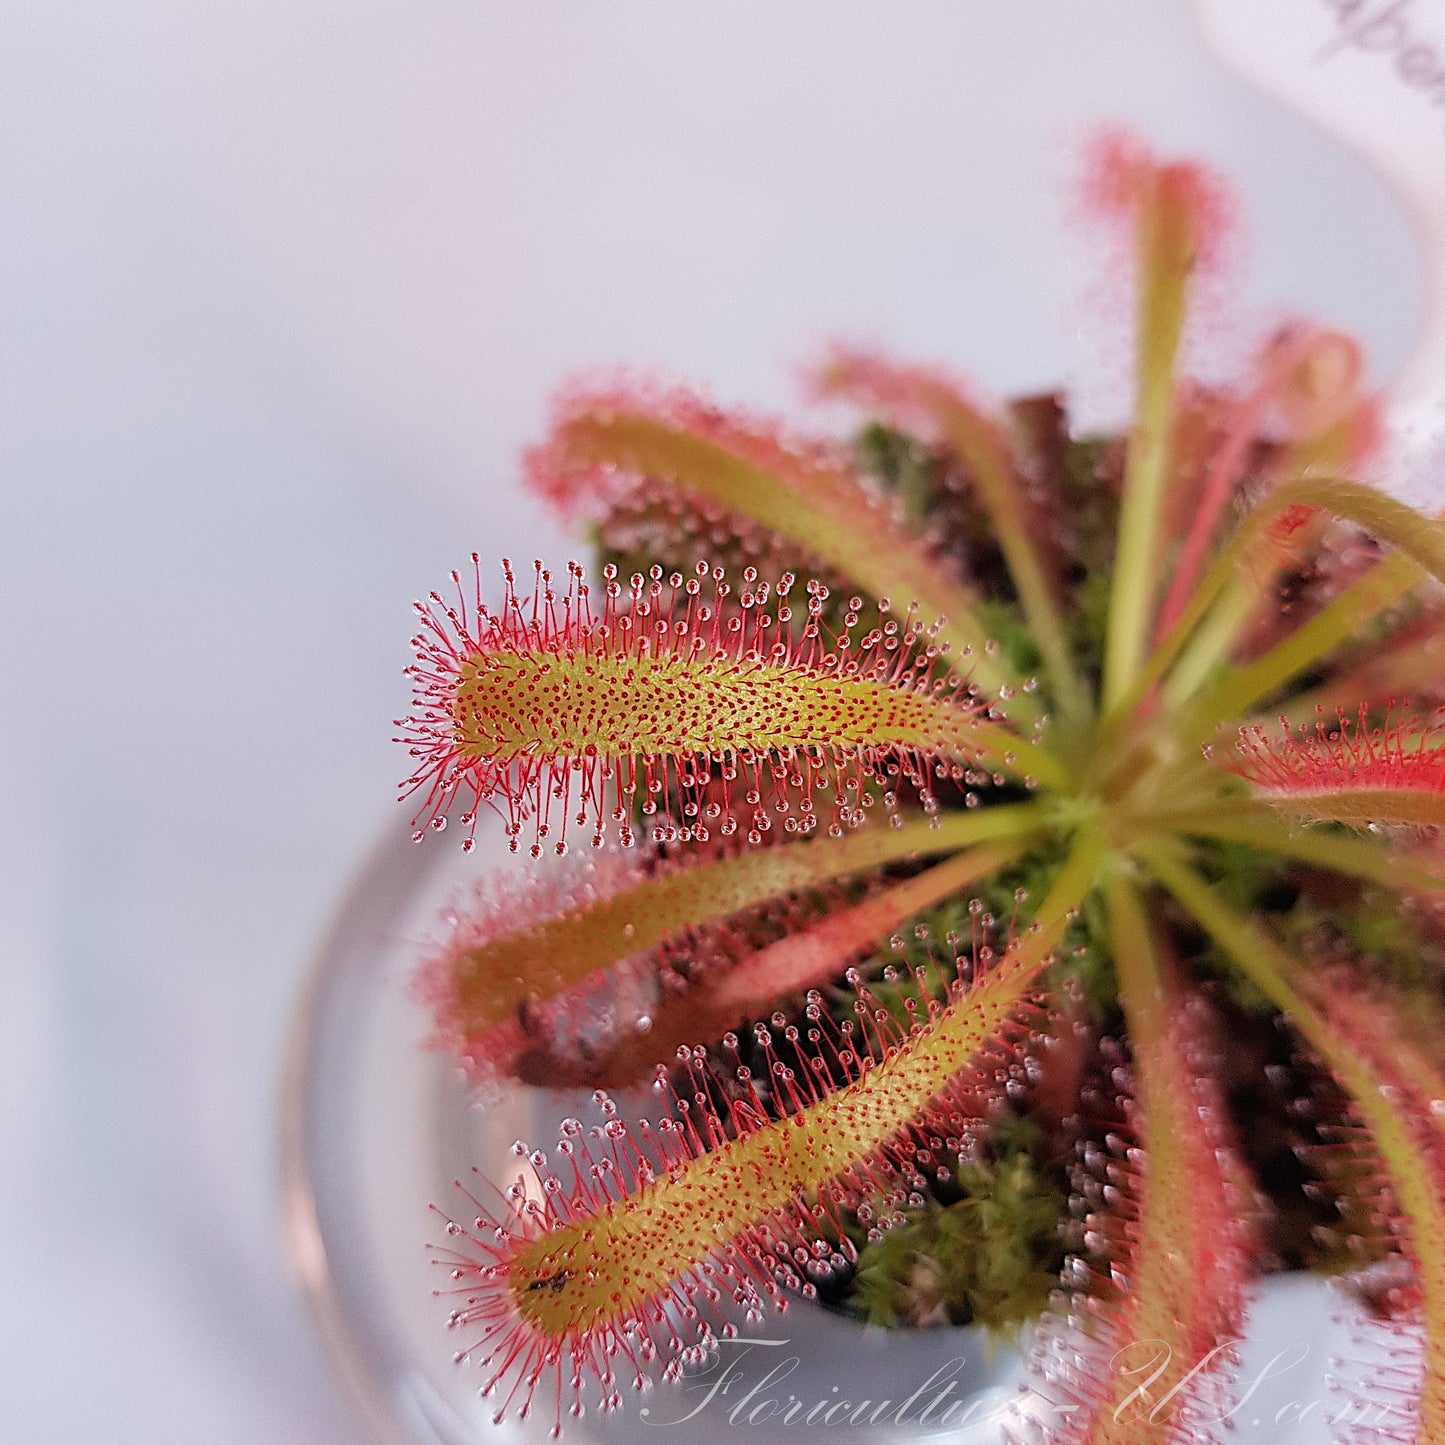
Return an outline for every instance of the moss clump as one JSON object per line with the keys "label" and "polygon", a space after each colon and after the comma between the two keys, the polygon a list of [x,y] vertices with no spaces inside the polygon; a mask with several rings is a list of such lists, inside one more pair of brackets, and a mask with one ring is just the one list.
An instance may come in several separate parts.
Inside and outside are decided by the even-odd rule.
{"label": "moss clump", "polygon": [[950,1183],[937,1186],[948,1202],[938,1199],[861,1250],[856,1275],[841,1308],[870,1324],[895,1327],[974,1324],[1007,1333],[1041,1312],[1057,1282],[1064,1255],[1060,1229],[1066,1200],[1036,1163],[1030,1144],[1032,1133],[1024,1121],[1009,1118],[995,1134],[992,1159],[958,1166]]}

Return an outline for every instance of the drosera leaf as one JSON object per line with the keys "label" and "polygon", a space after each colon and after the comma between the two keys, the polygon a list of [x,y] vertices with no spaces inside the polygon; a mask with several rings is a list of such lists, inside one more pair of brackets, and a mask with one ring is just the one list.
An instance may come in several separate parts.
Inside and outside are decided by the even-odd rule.
{"label": "drosera leaf", "polygon": [[[1225,1133],[1223,1102],[1212,1082],[1205,1012],[1200,1001],[1183,995],[1159,953],[1142,898],[1130,877],[1117,872],[1108,885],[1109,930],[1128,1026],[1131,1064],[1117,1069],[1123,1144],[1094,1162],[1098,1192],[1083,1225],[1086,1251],[1076,1265],[1080,1282],[1069,1307],[1083,1327],[1049,1339],[1052,1387],[1073,1385],[1064,1402],[1076,1405],[1058,1439],[1081,1445],[1184,1445],[1199,1438],[1198,1429],[1231,1365],[1243,1318],[1252,1239],[1243,1170]],[[1083,1336],[1082,1364],[1068,1362]],[[1108,1280],[1101,1293],[1091,1283],[1101,1271]]]}
{"label": "drosera leaf", "polygon": [[748,1009],[763,1000],[773,1001],[821,982],[815,975],[803,982],[803,975],[816,973],[804,956],[820,949],[846,958],[903,925],[908,919],[1010,865],[1024,853],[1028,840],[1009,839],[977,847],[894,886],[813,928],[804,947],[801,939],[786,938],[728,972],[711,992],[715,1002],[731,1008]]}
{"label": "drosera leaf", "polygon": [[1171,473],[1168,452],[1176,399],[1176,361],[1185,320],[1190,283],[1197,269],[1217,255],[1228,209],[1222,181],[1195,164],[1159,161],[1132,137],[1110,132],[1095,141],[1086,190],[1093,209],[1104,221],[1129,229],[1136,259],[1137,354],[1136,359],[1136,418],[1128,444],[1109,612],[1109,645],[1105,657],[1104,702],[1110,708],[1128,691],[1142,664],[1158,601],[1161,527]]}
{"label": "drosera leaf", "polygon": [[[1300,517],[1300,531],[1318,518],[1340,518],[1362,528],[1367,534],[1394,547],[1399,556],[1439,580],[1445,579],[1445,526],[1374,488],[1339,477],[1306,475],[1295,478],[1290,485],[1294,512]],[[1251,588],[1238,578],[1197,641],[1193,656],[1185,654],[1169,683],[1181,701],[1206,674],[1211,660],[1223,659],[1237,631],[1252,610]],[[1383,595],[1388,596],[1387,582],[1395,570],[1381,572],[1379,564],[1357,580],[1369,597],[1372,574]],[[1354,640],[1350,633],[1335,632],[1335,648]],[[1307,623],[1298,630],[1310,637]],[[1409,570],[1406,566],[1397,575],[1406,576]]]}
{"label": "drosera leaf", "polygon": [[960,383],[940,371],[895,363],[873,354],[836,347],[815,374],[815,387],[822,398],[842,397],[884,413],[892,423],[949,448],[963,464],[992,523],[1023,608],[1044,659],[1063,711],[1078,719],[1090,704],[1069,648],[1060,613],[1056,581],[1047,575],[1032,536],[1049,523],[1033,502],[1012,457],[1008,435],[1001,424],[968,398]]}
{"label": "drosera leaf", "polygon": [[863,487],[833,448],[783,436],[776,427],[723,413],[684,388],[652,393],[632,384],[578,391],[562,399],[549,441],[527,456],[532,487],[565,507],[637,495],[638,488],[673,490],[788,540],[876,599],[917,608],[921,617],[943,620],[939,638],[950,645],[956,666],[970,666],[978,686],[1020,723],[1033,722],[1038,710],[993,645],[974,612],[971,594],[930,559],[882,500]]}
{"label": "drosera leaf", "polygon": [[528,1041],[524,1018],[589,985],[610,968],[655,968],[660,949],[687,941],[765,903],[904,861],[947,853],[996,838],[1025,835],[1040,822],[1036,804],[1018,803],[909,822],[895,829],[874,823],[838,838],[819,838],[689,860],[635,860],[631,854],[609,854],[572,866],[563,877],[517,879],[513,886],[489,889],[455,910],[448,936],[421,962],[417,989],[436,1016],[436,1045],[459,1057],[477,1080],[509,1074]]}
{"label": "drosera leaf", "polygon": [[544,1379],[557,1387],[557,1431],[565,1396],[579,1413],[587,1376],[599,1381],[605,1406],[619,1404],[613,1361],[631,1361],[640,1387],[645,1359],[665,1354],[670,1378],[734,1327],[718,1306],[726,1297],[755,1316],[767,1300],[782,1307],[788,1287],[811,1292],[811,1275],[846,1261],[820,1239],[845,1205],[874,1209],[877,1196],[907,1202],[920,1167],[943,1168],[1007,1077],[1042,972],[1097,875],[1104,842],[1086,834],[1062,868],[1034,920],[988,971],[980,970],[904,1035],[861,996],[857,1022],[832,1029],[820,997],[808,1003],[809,1067],[794,1069],[770,1053],[766,1079],[736,1069],[734,1098],[718,1113],[717,1086],[700,1051],[686,1052],[696,1086],[657,1127],[627,1125],[606,1095],[598,1095],[605,1119],[589,1149],[579,1125],[564,1125],[560,1148],[571,1182],[555,1177],[541,1153],[496,1209],[466,1193],[475,1223],[448,1221],[449,1244],[437,1258],[452,1274],[453,1325],[471,1337],[459,1358],[472,1357],[488,1372],[484,1393],[502,1392],[499,1420],[515,1404],[524,1412]]}
{"label": "drosera leaf", "polygon": [[[1115,702],[1105,719],[1104,740],[1117,739],[1125,733],[1137,710],[1175,664],[1188,644],[1207,628],[1222,594],[1227,607],[1230,588],[1246,570],[1272,577],[1274,567],[1293,546],[1319,504],[1321,479],[1305,477],[1282,482],[1247,512],[1212,561],[1181,613],[1146,659],[1137,677]],[[1320,617],[1328,613],[1334,618],[1331,628],[1343,627],[1347,619],[1359,625],[1355,606],[1380,609],[1395,603],[1420,575],[1418,567],[1407,558],[1394,558],[1374,568],[1350,590],[1353,606],[1338,613],[1329,608],[1297,630],[1315,636]],[[1197,717],[1213,715],[1216,693],[1206,693],[1184,726],[1193,727]],[[1348,634],[1342,632],[1326,644],[1325,651],[1339,645]],[[1311,652],[1297,664],[1305,667],[1318,654]],[[1400,562],[1402,571],[1389,568],[1392,561]],[[1273,652],[1289,648],[1289,638]],[[1246,667],[1229,676],[1249,671]]]}
{"label": "drosera leaf", "polygon": [[1220,724],[1247,716],[1256,706],[1336,651],[1354,642],[1375,619],[1403,602],[1425,578],[1424,570],[1410,557],[1395,552],[1375,563],[1348,588],[1259,657],[1226,673],[1200,696],[1186,725],[1192,738],[1203,740]]}
{"label": "drosera leaf", "polygon": [[[1369,1438],[1410,1445],[1434,1445],[1445,1422],[1445,1348],[1429,1310],[1438,1306],[1445,1266],[1445,1241],[1438,1232],[1424,1240],[1416,1233],[1428,1215],[1437,1231],[1445,1221],[1445,1077],[1424,1036],[1440,1022],[1432,1010],[1422,1018],[1416,1001],[1402,999],[1344,966],[1294,974],[1292,981],[1345,1052],[1355,1058],[1361,1081],[1373,1079],[1378,1101],[1370,1112],[1355,1101],[1355,1111],[1330,1146],[1334,1168],[1354,1172],[1354,1189],[1367,1191],[1347,1217],[1363,1234],[1351,1241],[1355,1250],[1380,1261],[1345,1278],[1357,1299],[1351,1328],[1359,1359],[1346,1362],[1342,1385],[1375,1404],[1378,1423]],[[1375,1115],[1390,1111],[1397,1125],[1390,1138],[1380,1135]],[[1413,1153],[1410,1181],[1401,1187],[1399,1155]]]}
{"label": "drosera leaf", "polygon": [[1336,831],[1298,826],[1261,799],[1221,799],[1210,808],[1155,814],[1148,820],[1153,827],[1245,846],[1409,893],[1445,892],[1445,860],[1432,864],[1427,857],[1410,858],[1378,837],[1354,836]]}
{"label": "drosera leaf", "polygon": [[702,842],[739,833],[758,843],[776,815],[788,833],[807,833],[819,826],[813,794],[832,793],[826,827],[838,831],[862,822],[876,780],[890,800],[900,779],[913,785],[932,812],[931,772],[937,766],[1058,783],[1062,771],[1053,756],[988,719],[963,678],[945,668],[931,630],[913,617],[889,618],[857,642],[847,631],[828,643],[818,620],[822,600],[810,589],[799,638],[792,637],[794,579],[786,576],[774,587],[745,573],[736,597],[720,571],[632,577],[626,604],[621,584],[608,575],[601,608],[596,614],[580,566],[569,564],[567,586],[559,593],[539,562],[531,597],[519,597],[509,565],[501,609],[493,611],[482,601],[479,566],[470,599],[454,573],[455,605],[435,594],[417,609],[423,627],[413,640],[414,711],[398,723],[416,766],[402,793],[422,795],[418,819],[445,828],[447,808],[459,793],[473,802],[461,819],[470,839],[478,803],[501,812],[514,847],[529,824],[534,857],[555,833],[555,851],[566,852],[568,825],[590,828],[592,845],[601,847],[610,820],[623,844],[633,842],[631,807],[637,803],[659,841]]}
{"label": "drosera leaf", "polygon": [[1192,735],[1204,739],[1220,722],[1239,717],[1321,659],[1355,641],[1366,624],[1401,601],[1428,576],[1445,582],[1445,519],[1428,516],[1378,490],[1342,478],[1305,476],[1284,484],[1291,504],[1317,510],[1351,522],[1396,550],[1379,561],[1323,609],[1258,658],[1227,673],[1200,697],[1186,724]]}
{"label": "drosera leaf", "polygon": [[1326,476],[1301,478],[1294,496],[1297,502],[1354,523],[1409,558],[1438,581],[1445,582],[1445,520],[1428,516],[1376,488],[1343,478]]}
{"label": "drosera leaf", "polygon": [[[1378,402],[1352,394],[1360,363],[1356,344],[1333,333],[1314,334],[1318,355],[1302,363],[1305,375],[1322,370],[1326,395],[1312,399],[1274,395],[1275,410],[1285,414],[1284,434],[1254,467],[1256,488],[1277,485],[1282,478],[1303,479],[1356,467],[1378,434]],[[1166,699],[1177,706],[1191,697],[1249,643],[1250,633],[1258,628],[1284,631],[1281,585],[1303,568],[1322,578],[1316,564],[1331,518],[1302,504],[1279,518],[1283,545],[1273,554],[1261,553],[1252,567],[1236,576],[1174,668],[1165,689]],[[1183,568],[1188,558],[1181,556],[1165,611],[1173,601],[1181,612],[1188,596]],[[1299,427],[1324,424],[1320,432],[1300,434]],[[1328,397],[1332,388],[1343,388],[1344,396]],[[1321,384],[1317,376],[1305,383],[1307,389]],[[1285,391],[1291,386],[1290,367],[1286,367]]]}
{"label": "drosera leaf", "polygon": [[1373,710],[1383,710],[1392,701],[1409,695],[1418,706],[1433,706],[1445,700],[1445,600],[1438,596],[1423,600],[1412,616],[1366,630],[1319,684],[1282,702],[1279,715],[1288,716],[1295,725],[1315,719],[1321,709],[1331,714],[1341,707],[1354,708],[1363,698]]}
{"label": "drosera leaf", "polygon": [[1362,359],[1358,343],[1340,333],[1297,323],[1273,335],[1260,357],[1256,379],[1246,394],[1227,408],[1225,435],[1213,450],[1156,627],[1156,642],[1163,637],[1183,610],[1206,559],[1207,552],[1230,498],[1234,495],[1269,410],[1279,415],[1289,442],[1275,472],[1346,466],[1366,451],[1374,435],[1375,405],[1359,393]]}
{"label": "drosera leaf", "polygon": [[1155,877],[1213,938],[1238,969],[1280,1009],[1350,1097],[1384,1165],[1388,1187],[1398,1209],[1396,1239],[1412,1270],[1419,1366],[1403,1383],[1397,1365],[1377,1384],[1393,1395],[1405,1395],[1405,1417],[1419,1422],[1411,1438],[1424,1445],[1445,1441],[1445,1130],[1441,1130],[1445,1101],[1429,1096],[1436,1070],[1417,1078],[1411,1068],[1412,1050],[1402,1060],[1395,1046],[1395,1031],[1362,989],[1341,992],[1316,979],[1259,924],[1228,909],[1201,878],[1164,846],[1147,846],[1137,850]]}
{"label": "drosera leaf", "polygon": [[[435,1044],[461,1060],[476,1083],[515,1073],[520,1059],[567,1016],[598,1013],[602,974],[614,972],[605,989],[613,1020],[594,1048],[610,1048],[646,1015],[650,1033],[662,1033],[668,1001],[657,982],[675,952],[696,952],[705,939],[708,953],[727,952],[731,939],[746,949],[746,917],[758,907],[898,862],[945,853],[1026,830],[1039,822],[1034,804],[955,813],[937,821],[916,820],[895,828],[873,824],[839,838],[819,838],[684,862],[655,859],[646,868],[629,854],[608,853],[546,879],[520,878],[512,888],[489,891],[458,912],[448,937],[424,960],[418,972],[417,991],[436,1017]],[[690,990],[677,1005],[697,1009],[698,1001]],[[798,991],[819,982],[810,976]]]}
{"label": "drosera leaf", "polygon": [[881,889],[853,906],[838,910],[714,971],[695,985],[663,997],[649,1015],[646,1033],[621,1032],[611,1047],[584,1061],[560,1049],[537,1055],[534,1082],[547,1082],[553,1087],[576,1085],[616,1088],[636,1082],[654,1064],[681,1045],[703,1038],[718,1038],[829,983],[912,918],[1016,861],[1025,850],[1025,842],[1012,840],[978,846],[907,880]]}
{"label": "drosera leaf", "polygon": [[1337,712],[1332,726],[1320,717],[1313,728],[1292,731],[1286,722],[1280,735],[1272,736],[1257,728],[1243,731],[1235,754],[1221,760],[1224,766],[1252,782],[1255,793],[1288,815],[1311,821],[1332,821],[1364,828],[1390,823],[1435,827],[1445,824],[1445,707],[1429,718],[1387,716],[1383,723],[1373,723],[1363,704],[1355,718]]}

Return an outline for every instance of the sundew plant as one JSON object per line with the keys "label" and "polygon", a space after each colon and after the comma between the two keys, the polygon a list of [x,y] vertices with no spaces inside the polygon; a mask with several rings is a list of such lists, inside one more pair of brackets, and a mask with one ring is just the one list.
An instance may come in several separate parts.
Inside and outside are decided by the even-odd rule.
{"label": "sundew plant", "polygon": [[[597,568],[470,569],[418,607],[413,712],[402,722],[418,829],[472,833],[484,804],[537,860],[525,887],[486,886],[453,920],[419,973],[438,1033],[481,1089],[507,1081],[596,1089],[593,1120],[568,1120],[551,1155],[519,1143],[515,1178],[467,1181],[441,1213],[450,1318],[499,1415],[617,1406],[626,1383],[674,1377],[758,1313],[801,1293],[886,1326],[1043,1321],[1032,1334],[1035,1378],[1060,1441],[1189,1441],[1220,1413],[1257,1275],[1302,1266],[1335,1274],[1364,1392],[1391,1405],[1370,1438],[1445,1442],[1445,858],[1445,527],[1365,481],[1379,426],[1354,342],[1304,321],[1280,328],[1236,385],[1195,382],[1178,365],[1192,291],[1215,262],[1230,206],[1218,179],[1115,135],[1093,150],[1084,187],[1095,219],[1123,244],[1135,301],[1135,412],[1121,435],[1077,437],[1057,396],[988,407],[946,373],[838,349],[815,372],[817,394],[858,411],[851,441],[813,441],[713,407],[693,392],[627,383],[574,389],[528,462],[531,485],[592,532]],[[613,1095],[641,1080],[657,1090],[649,1123]]]}

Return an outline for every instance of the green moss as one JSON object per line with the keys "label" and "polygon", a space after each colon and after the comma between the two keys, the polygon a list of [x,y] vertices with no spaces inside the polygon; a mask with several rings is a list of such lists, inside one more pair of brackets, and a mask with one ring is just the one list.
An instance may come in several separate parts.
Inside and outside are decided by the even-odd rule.
{"label": "green moss", "polygon": [[[967,897],[958,897],[922,914],[859,970],[868,991],[902,1028],[910,1024],[909,1002],[923,1007],[929,999],[942,1002],[957,975],[949,938],[960,953],[968,954],[976,942],[1001,950],[1011,934],[1025,928],[1033,917],[1033,905],[1044,898],[1065,854],[1063,844],[1043,843],[1015,864],[976,884]],[[1101,897],[1091,895],[1070,927],[1047,977],[1047,991],[1076,990],[1095,1021],[1113,1027],[1119,1014],[1116,980],[1107,936],[1106,911]],[[856,996],[850,987],[836,989],[832,999],[835,1019],[850,1018]]]}
{"label": "green moss", "polygon": [[997,643],[1002,654],[1013,670],[1024,677],[1037,677],[1042,664],[1042,658],[1036,643],[1015,605],[991,599],[984,599],[975,604],[975,612],[990,638]]}
{"label": "green moss", "polygon": [[887,1327],[979,1324],[997,1332],[1011,1331],[1044,1309],[1063,1262],[1061,1223],[1065,1210],[1064,1196],[1044,1177],[1031,1152],[1031,1132],[1023,1121],[1011,1119],[996,1132],[990,1161],[961,1165],[954,1174],[952,1202],[934,1201],[911,1219],[863,1248],[845,1310],[870,1323]]}
{"label": "green moss", "polygon": [[1075,605],[1068,615],[1066,622],[1070,643],[1082,669],[1097,686],[1102,674],[1107,632],[1108,606],[1112,583],[1112,570],[1102,569],[1085,575],[1075,586]]}
{"label": "green moss", "polygon": [[904,433],[878,422],[864,427],[854,440],[855,463],[860,473],[873,479],[899,495],[907,519],[915,528],[922,528],[932,513],[941,484],[942,463],[919,442]]}

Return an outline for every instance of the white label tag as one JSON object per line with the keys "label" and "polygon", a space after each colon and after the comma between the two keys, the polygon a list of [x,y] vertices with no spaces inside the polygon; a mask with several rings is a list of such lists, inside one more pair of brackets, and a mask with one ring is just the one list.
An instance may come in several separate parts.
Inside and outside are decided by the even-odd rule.
{"label": "white label tag", "polygon": [[1425,302],[1416,348],[1390,387],[1389,421],[1397,464],[1417,471],[1445,436],[1445,0],[1194,0],[1195,13],[1207,44],[1229,66],[1346,143],[1387,178],[1401,196],[1422,245],[1425,267]]}

